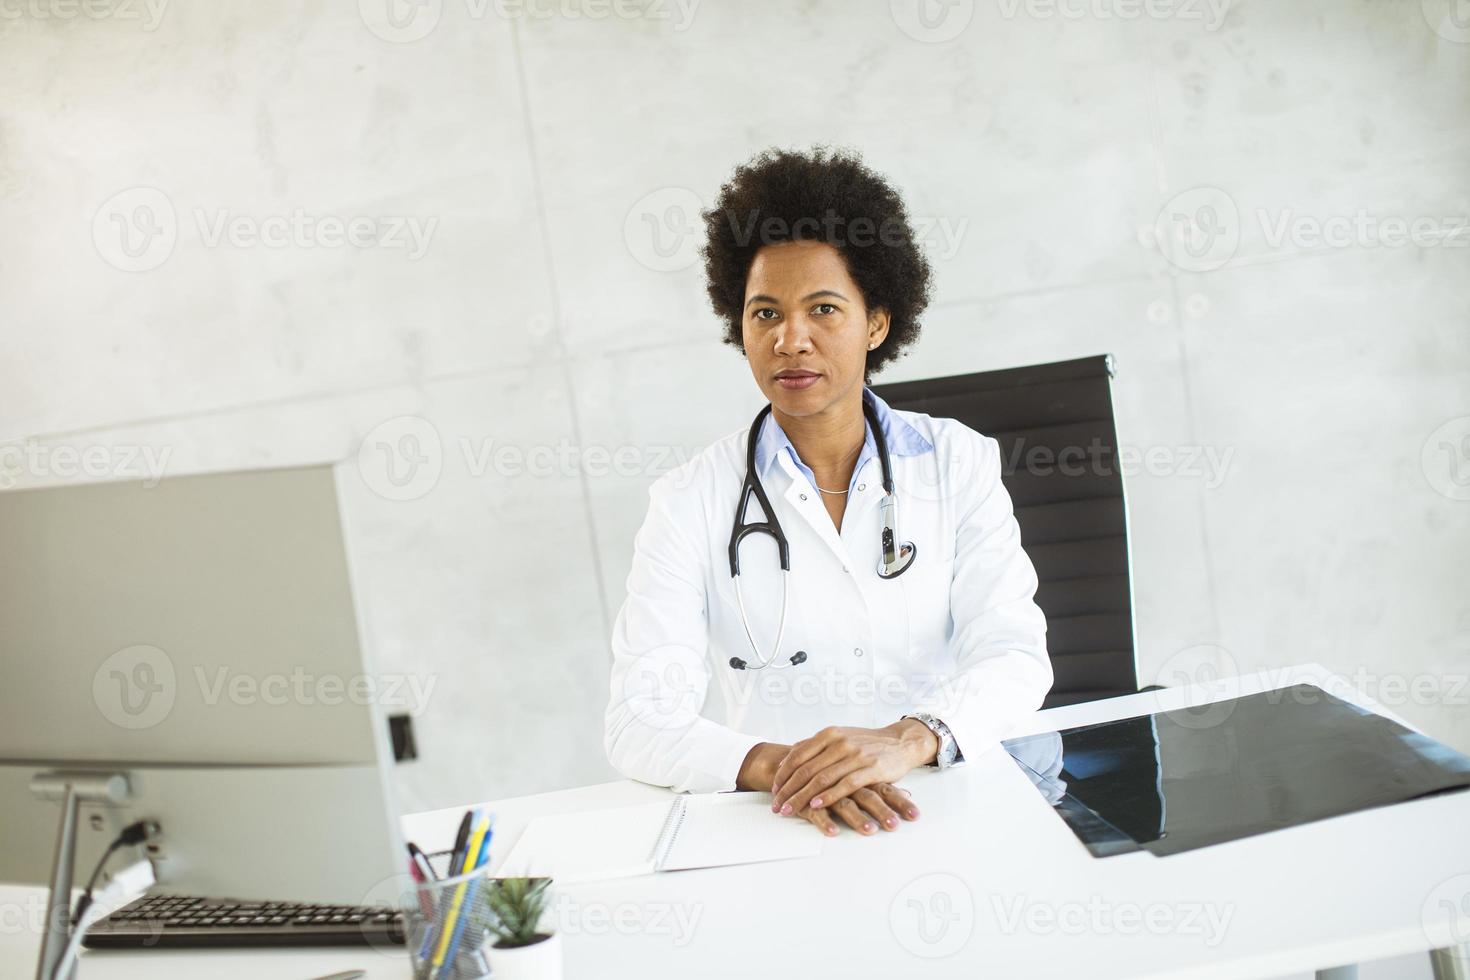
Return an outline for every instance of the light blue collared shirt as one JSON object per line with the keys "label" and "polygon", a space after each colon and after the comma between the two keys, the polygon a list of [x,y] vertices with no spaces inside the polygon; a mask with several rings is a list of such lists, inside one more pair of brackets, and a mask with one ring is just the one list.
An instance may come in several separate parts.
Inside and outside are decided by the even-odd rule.
{"label": "light blue collared shirt", "polygon": [[[863,397],[874,408],[886,440],[890,456],[913,456],[933,451],[934,445],[915,428],[896,414],[870,388],[864,387]],[[772,461],[779,452],[786,451],[814,488],[816,484],[813,472],[800,458],[789,438],[772,414],[765,419],[757,442],[755,459],[757,472],[763,477]],[[849,492],[855,487],[859,476],[867,462],[877,457],[877,449],[870,425],[865,425],[865,439],[850,482]]]}

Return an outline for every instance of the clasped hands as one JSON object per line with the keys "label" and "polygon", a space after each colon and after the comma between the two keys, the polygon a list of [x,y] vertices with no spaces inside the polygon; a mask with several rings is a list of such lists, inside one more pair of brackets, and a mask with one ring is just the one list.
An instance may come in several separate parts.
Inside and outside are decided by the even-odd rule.
{"label": "clasped hands", "polygon": [[840,830],[834,816],[864,836],[897,829],[901,820],[915,821],[920,815],[908,792],[892,784],[915,767],[934,761],[939,739],[918,720],[905,719],[883,728],[829,727],[792,745],[762,742],[749,751],[737,779],[737,789],[772,792],[774,813],[803,817],[829,837]]}

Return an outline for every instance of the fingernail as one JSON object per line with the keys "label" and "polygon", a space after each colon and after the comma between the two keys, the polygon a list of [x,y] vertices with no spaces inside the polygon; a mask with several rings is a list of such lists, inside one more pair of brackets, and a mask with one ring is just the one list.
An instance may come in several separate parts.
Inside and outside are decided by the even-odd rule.
{"label": "fingernail", "polygon": [[915,809],[910,809],[907,811],[909,818],[916,818],[918,815],[918,811]]}
{"label": "fingernail", "polygon": [[791,804],[789,802],[782,805],[779,812],[784,815],[790,815],[793,811]]}
{"label": "fingernail", "polygon": [[829,827],[824,829],[824,834],[831,836],[837,833],[837,827]]}
{"label": "fingernail", "polygon": [[780,808],[777,804],[773,803],[771,809],[773,813],[780,813]]}
{"label": "fingernail", "polygon": [[822,802],[821,798],[819,797],[811,800],[810,805],[813,808],[818,808],[821,806]]}
{"label": "fingernail", "polygon": [[885,822],[888,827],[892,828],[897,825],[897,820],[893,818],[888,818]]}
{"label": "fingernail", "polygon": [[873,833],[876,829],[872,823],[865,823],[863,828],[865,832]]}

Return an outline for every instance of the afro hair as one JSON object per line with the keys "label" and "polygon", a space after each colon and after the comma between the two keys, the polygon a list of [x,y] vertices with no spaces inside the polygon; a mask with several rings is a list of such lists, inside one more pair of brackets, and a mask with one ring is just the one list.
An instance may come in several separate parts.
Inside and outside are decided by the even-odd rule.
{"label": "afro hair", "polygon": [[702,213],[706,234],[704,255],[708,294],[714,311],[727,322],[724,342],[743,351],[742,325],[747,275],[760,247],[795,240],[814,240],[832,245],[842,256],[869,309],[886,309],[891,323],[885,341],[867,355],[866,374],[870,376],[901,355],[919,337],[920,316],[930,301],[931,269],[915,236],[902,198],[883,177],[867,167],[856,152],[818,147],[809,152],[770,149],[738,168],[721,190],[714,207]]}

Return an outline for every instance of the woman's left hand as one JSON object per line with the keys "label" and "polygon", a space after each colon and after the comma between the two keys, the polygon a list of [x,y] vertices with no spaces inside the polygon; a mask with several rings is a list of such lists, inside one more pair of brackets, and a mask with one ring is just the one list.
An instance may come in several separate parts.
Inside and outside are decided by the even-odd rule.
{"label": "woman's left hand", "polygon": [[773,783],[773,812],[786,814],[799,813],[806,807],[817,808],[828,807],[866,786],[896,781],[912,769],[933,759],[938,749],[938,739],[926,726],[914,719],[905,719],[883,728],[829,727],[793,745],[777,768]]}

